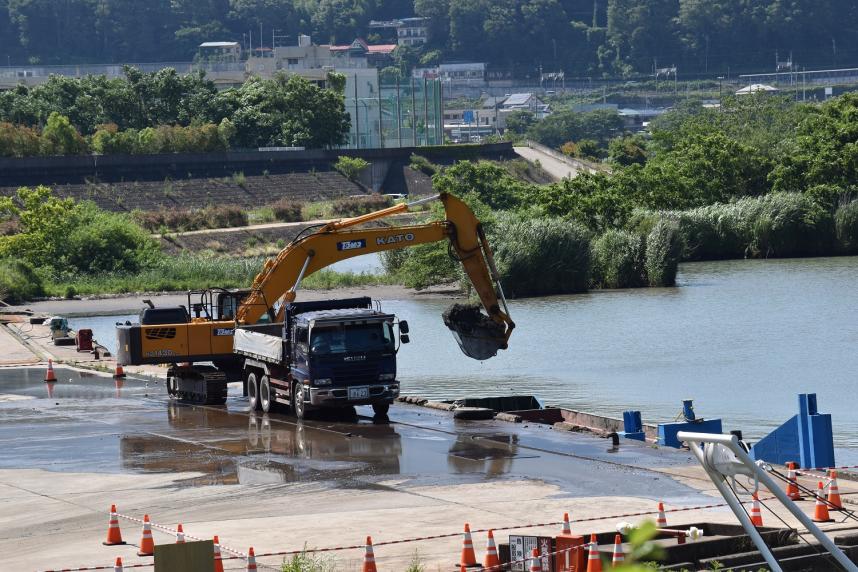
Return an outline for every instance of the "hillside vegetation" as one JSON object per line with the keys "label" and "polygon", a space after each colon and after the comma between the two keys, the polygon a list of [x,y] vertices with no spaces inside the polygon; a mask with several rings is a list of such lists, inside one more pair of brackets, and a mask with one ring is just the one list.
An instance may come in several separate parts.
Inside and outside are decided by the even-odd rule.
{"label": "hillside vegetation", "polygon": [[801,67],[852,67],[858,41],[858,5],[848,0],[513,0],[146,0],[66,0],[59,2],[40,0],[0,0],[0,54],[9,54],[12,64],[116,62],[190,61],[201,42],[217,40],[242,41],[243,35],[252,34],[254,43],[270,46],[273,31],[293,45],[299,34],[311,34],[317,43],[350,43],[355,37],[366,37],[371,41],[391,41],[367,26],[370,21],[419,15],[431,18],[429,43],[419,49],[399,49],[396,63],[403,67],[448,60],[489,62],[496,69],[534,78],[543,71],[563,71],[579,76],[651,73],[654,67],[678,66],[681,74],[711,74],[772,68],[777,51],[783,61],[791,54]]}

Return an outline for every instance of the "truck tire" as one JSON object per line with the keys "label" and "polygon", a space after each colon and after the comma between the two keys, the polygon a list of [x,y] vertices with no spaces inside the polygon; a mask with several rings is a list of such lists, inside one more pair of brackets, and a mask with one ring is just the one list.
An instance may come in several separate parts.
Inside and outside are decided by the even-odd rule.
{"label": "truck tire", "polygon": [[387,417],[390,406],[390,403],[377,403],[372,405],[373,410],[375,414],[375,416],[380,417]]}
{"label": "truck tire", "polygon": [[248,398],[251,411],[261,411],[261,401],[259,397],[259,384],[256,371],[250,371],[247,375],[247,382],[246,382]]}
{"label": "truck tire", "polygon": [[259,397],[261,412],[268,413],[274,410],[275,406],[275,396],[271,387],[269,377],[268,375],[263,375],[259,382]]}
{"label": "truck tire", "polygon": [[293,383],[292,406],[292,411],[297,419],[302,420],[306,418],[306,406],[303,399],[303,386],[299,383]]}

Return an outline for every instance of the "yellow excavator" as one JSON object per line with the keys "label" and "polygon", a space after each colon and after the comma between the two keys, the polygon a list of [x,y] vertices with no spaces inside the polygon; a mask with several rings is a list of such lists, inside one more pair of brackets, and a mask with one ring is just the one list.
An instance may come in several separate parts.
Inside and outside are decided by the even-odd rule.
{"label": "yellow excavator", "polygon": [[[362,216],[334,221],[306,229],[274,258],[267,260],[249,289],[233,290],[218,288],[188,292],[188,306],[156,308],[148,299],[137,324],[117,324],[118,362],[123,365],[169,364],[167,384],[169,395],[186,401],[221,404],[226,400],[226,383],[241,380],[252,408],[264,411],[287,406],[299,418],[312,409],[371,404],[377,414],[384,414],[399,392],[395,358],[400,343],[409,343],[408,323],[382,311],[369,297],[296,303],[302,279],[339,261],[357,256],[448,240],[450,255],[462,264],[480,300],[485,314],[477,306],[454,305],[444,313],[444,320],[465,355],[483,361],[505,348],[515,324],[510,317],[491,250],[479,220],[464,202],[446,192],[430,198],[400,204]],[[443,203],[446,219],[416,225],[357,228],[438,199]]]}

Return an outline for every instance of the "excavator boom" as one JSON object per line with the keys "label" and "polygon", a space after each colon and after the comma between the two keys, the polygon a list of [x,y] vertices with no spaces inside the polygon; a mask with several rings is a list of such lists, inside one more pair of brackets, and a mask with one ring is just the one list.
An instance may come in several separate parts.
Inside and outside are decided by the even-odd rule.
{"label": "excavator boom", "polygon": [[[328,223],[315,232],[298,238],[280,252],[276,258],[267,261],[262,271],[256,276],[249,295],[237,310],[236,321],[241,324],[254,324],[267,313],[276,320],[287,303],[294,301],[302,279],[339,261],[362,255],[446,240],[450,241],[451,251],[462,264],[488,316],[475,312],[462,312],[445,315],[445,322],[452,331],[464,353],[476,359],[486,359],[496,354],[498,349],[505,349],[514,325],[506,305],[491,251],[479,221],[465,203],[453,195],[443,193],[438,196],[408,204],[402,204],[362,216]],[[381,228],[354,228],[363,224],[402,212],[431,200],[441,200],[445,210],[446,220],[416,225]]]}

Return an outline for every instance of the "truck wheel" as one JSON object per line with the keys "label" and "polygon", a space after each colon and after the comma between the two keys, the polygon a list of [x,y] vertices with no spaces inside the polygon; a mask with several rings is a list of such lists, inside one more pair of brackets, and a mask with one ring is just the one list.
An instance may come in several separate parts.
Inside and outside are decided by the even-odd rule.
{"label": "truck wheel", "polygon": [[381,417],[386,417],[388,413],[390,407],[390,403],[377,403],[372,405],[373,410],[376,416]]}
{"label": "truck wheel", "polygon": [[257,378],[257,374],[254,372],[249,372],[247,376],[247,391],[249,403],[251,411],[261,411],[261,401],[259,397],[259,384]]}
{"label": "truck wheel", "polygon": [[305,418],[306,414],[306,409],[303,397],[303,386],[299,383],[293,383],[292,409],[296,418],[300,420]]}
{"label": "truck wheel", "polygon": [[263,375],[260,380],[259,385],[259,398],[261,409],[264,413],[268,413],[274,409],[274,396],[270,384],[269,375]]}

